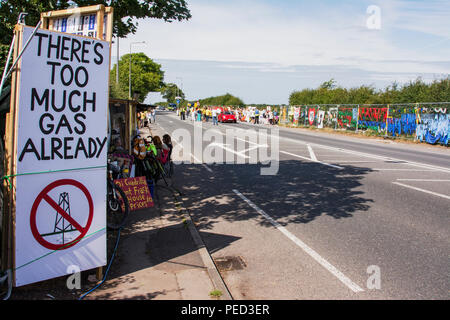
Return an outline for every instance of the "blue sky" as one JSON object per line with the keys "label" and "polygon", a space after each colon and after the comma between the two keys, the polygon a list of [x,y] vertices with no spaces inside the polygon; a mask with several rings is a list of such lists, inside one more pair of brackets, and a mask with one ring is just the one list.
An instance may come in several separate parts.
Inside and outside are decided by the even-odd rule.
{"label": "blue sky", "polygon": [[[359,86],[363,84],[383,88],[394,81],[403,83],[421,76],[426,82],[448,76],[450,71],[450,4],[448,0],[409,1],[405,0],[342,0],[338,1],[324,0],[309,1],[279,0],[237,1],[187,0],[192,16],[189,21],[168,23],[153,19],[139,20],[138,33],[120,41],[120,55],[129,53],[130,42],[146,41],[145,45],[132,45],[133,52],[143,52],[163,66],[166,82],[173,82],[182,87],[188,99],[198,99],[228,93],[238,96],[247,103],[287,104],[291,91],[307,88],[314,88],[333,77],[343,87]],[[150,94],[146,102],[153,103],[161,100],[160,94]],[[113,45],[113,57],[117,51]],[[368,10],[375,7],[378,11]]]}

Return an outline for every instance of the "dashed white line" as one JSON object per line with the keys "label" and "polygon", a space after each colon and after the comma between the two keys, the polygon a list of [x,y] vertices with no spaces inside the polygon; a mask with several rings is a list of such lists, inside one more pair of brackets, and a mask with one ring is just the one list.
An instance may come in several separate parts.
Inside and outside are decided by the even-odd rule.
{"label": "dashed white line", "polygon": [[311,160],[315,161],[316,162],[318,161],[316,156],[310,144],[307,144],[307,147],[310,154]]}
{"label": "dashed white line", "polygon": [[445,195],[431,191],[415,187],[404,184],[397,182],[391,182],[394,184],[402,186],[408,188],[418,191],[430,194],[436,196],[444,198],[450,200],[450,196]]}
{"label": "dashed white line", "polygon": [[261,209],[243,195],[237,190],[233,189],[233,192],[237,195],[260,214],[265,218],[278,230],[302,249],[315,260],[326,269],[336,277],[349,288],[354,292],[360,292],[365,291],[352,281],[335,267],[322,257],[318,253],[308,246],[302,241],[291,233],[285,228],[278,223],[271,217]]}
{"label": "dashed white line", "polygon": [[310,161],[312,161],[324,165],[338,169],[344,169],[344,168],[339,166],[330,164],[328,163],[322,162],[317,160],[315,161],[309,158],[305,157],[295,154],[290,153],[285,151],[280,151],[278,152],[282,153],[296,157]]}
{"label": "dashed white line", "polygon": [[409,181],[426,182],[450,182],[450,180],[446,179],[397,179],[397,181]]}

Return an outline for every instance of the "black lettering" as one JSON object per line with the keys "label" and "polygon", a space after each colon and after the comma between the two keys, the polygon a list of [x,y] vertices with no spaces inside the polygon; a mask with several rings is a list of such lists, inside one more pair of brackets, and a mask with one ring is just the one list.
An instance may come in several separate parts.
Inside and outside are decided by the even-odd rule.
{"label": "black lettering", "polygon": [[[69,65],[64,65],[61,70],[61,81],[64,86],[68,86],[72,83],[74,75],[74,73],[72,67]],[[65,70],[69,70],[70,72],[70,76],[69,81],[65,81],[65,77],[64,74]]]}
{"label": "black lettering", "polygon": [[[82,66],[81,66],[77,68],[75,72],[75,81],[77,85],[77,86],[81,87],[85,87],[87,85],[89,78],[87,70]],[[81,69],[84,73],[84,82],[79,81],[79,72]]]}
{"label": "black lettering", "polygon": [[47,135],[53,132],[54,126],[51,122],[45,126],[47,127],[45,129],[44,127],[44,123],[43,125],[44,119],[48,117],[52,122],[54,119],[54,117],[49,113],[44,113],[40,118],[39,123],[39,127],[42,133],[43,133]]}
{"label": "black lettering", "polygon": [[68,155],[68,151],[72,149],[72,147],[67,143],[75,138],[71,137],[65,137],[64,140],[64,159],[73,159],[73,155]]}
{"label": "black lettering", "polygon": [[95,139],[91,138],[88,139],[89,158],[94,158],[92,157],[96,156],[97,151],[97,147]]}
{"label": "black lettering", "polygon": [[103,142],[97,137],[96,136],[97,143],[98,141],[99,148],[96,158],[99,158],[100,154],[101,154],[102,150],[105,145],[107,141],[107,137],[104,138]]}
{"label": "black lettering", "polygon": [[62,64],[58,62],[54,62],[48,61],[47,64],[52,66],[51,82],[52,86],[54,84],[55,76],[55,66],[59,66]]}
{"label": "black lettering", "polygon": [[87,48],[86,47],[92,44],[91,43],[89,40],[83,40],[82,45],[82,51],[81,58],[83,63],[89,63],[89,60],[85,60],[85,55],[89,54],[89,49]]}
{"label": "black lettering", "polygon": [[67,57],[64,55],[67,50],[68,52],[70,48],[67,46],[66,45],[66,41],[70,41],[71,39],[71,38],[64,36],[62,38],[61,55],[61,60],[69,61],[69,57]]}
{"label": "black lettering", "polygon": [[78,157],[78,153],[82,150],[86,158],[88,158],[88,153],[85,146],[82,138],[79,138],[76,148],[75,152],[75,156],[76,160]]}
{"label": "black lettering", "polygon": [[86,112],[87,108],[87,104],[92,104],[92,111],[95,112],[96,110],[96,94],[97,93],[93,92],[92,97],[92,99],[87,99],[87,92],[84,92],[83,95],[83,111]]}
{"label": "black lettering", "polygon": [[54,160],[55,158],[55,154],[61,159],[63,159],[64,158],[62,154],[58,151],[62,146],[62,142],[60,138],[55,138],[55,137],[51,139],[51,159]]}
{"label": "black lettering", "polygon": [[50,160],[50,156],[46,156],[45,153],[45,139],[43,138],[41,138],[41,160]]}
{"label": "black lettering", "polygon": [[94,46],[94,51],[98,58],[99,59],[95,58],[94,61],[97,65],[101,65],[103,62],[103,57],[101,53],[97,51],[97,48],[100,47],[103,49],[103,44],[99,42],[97,42]]}
{"label": "black lettering", "polygon": [[66,105],[66,98],[67,94],[66,90],[63,90],[63,94],[62,101],[63,99],[62,106],[58,108],[55,104],[55,99],[56,101],[55,94],[56,90],[54,89],[52,89],[52,97],[51,102],[52,100],[52,106],[53,110],[57,112],[61,112],[65,109]]}
{"label": "black lettering", "polygon": [[38,105],[41,106],[44,104],[44,108],[47,113],[49,109],[49,89],[45,89],[44,93],[43,93],[41,98],[40,99],[36,89],[37,88],[32,88],[31,99],[31,111],[34,111],[35,101],[37,101]]}
{"label": "black lettering", "polygon": [[86,126],[83,120],[79,119],[81,118],[85,120],[86,120],[86,115],[81,113],[77,114],[74,117],[75,122],[81,126],[81,129],[78,129],[78,127],[75,127],[74,130],[76,133],[80,135],[85,133],[86,131]]}
{"label": "black lettering", "polygon": [[37,53],[39,57],[41,56],[42,40],[43,37],[48,38],[48,35],[46,34],[41,33],[37,32],[35,35],[39,38],[38,41],[38,51]]}
{"label": "black lettering", "polygon": [[49,38],[48,45],[47,58],[50,58],[51,56],[52,49],[56,49],[56,57],[58,60],[60,55],[61,37],[59,36],[57,36],[57,40],[56,44],[53,44],[52,41],[52,36],[50,33]]}
{"label": "black lettering", "polygon": [[72,112],[76,112],[80,111],[81,107],[80,105],[77,105],[77,107],[73,107],[72,99],[74,95],[76,95],[80,97],[81,95],[80,91],[77,90],[73,90],[69,95],[69,107]]}
{"label": "black lettering", "polygon": [[78,54],[78,52],[81,48],[81,42],[78,40],[74,38],[72,38],[71,58],[70,61],[73,61],[74,57],[75,57],[78,62],[81,62],[81,60]]}
{"label": "black lettering", "polygon": [[30,137],[25,144],[25,145],[19,157],[19,161],[20,163],[23,159],[26,153],[31,152],[29,153],[34,153],[37,159],[37,160],[41,160],[39,153],[33,143],[32,139]]}
{"label": "black lettering", "polygon": [[66,116],[63,114],[57,126],[55,133],[57,135],[62,127],[66,127],[71,135],[73,132],[69,122]]}

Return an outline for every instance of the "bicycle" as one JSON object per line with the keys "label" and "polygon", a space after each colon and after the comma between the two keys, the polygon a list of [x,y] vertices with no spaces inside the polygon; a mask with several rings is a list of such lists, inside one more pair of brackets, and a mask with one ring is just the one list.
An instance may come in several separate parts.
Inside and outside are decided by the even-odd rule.
{"label": "bicycle", "polygon": [[[147,136],[147,139],[144,139],[145,144],[147,149],[146,157],[144,161],[144,165],[147,170],[150,174],[150,179],[155,179],[155,185],[158,180],[163,179],[166,185],[169,186],[165,178],[166,177],[171,177],[171,171],[173,172],[173,164],[171,169],[166,167],[166,165],[169,161],[164,164],[157,158],[157,152],[154,145],[152,140],[152,136]],[[150,137],[150,141],[146,140]]]}
{"label": "bicycle", "polygon": [[127,198],[124,192],[114,181],[114,174],[117,178],[121,170],[117,165],[113,165],[108,158],[108,163],[107,170],[108,168],[107,179],[107,225],[108,229],[113,230],[119,230],[124,226],[129,213],[129,203]]}

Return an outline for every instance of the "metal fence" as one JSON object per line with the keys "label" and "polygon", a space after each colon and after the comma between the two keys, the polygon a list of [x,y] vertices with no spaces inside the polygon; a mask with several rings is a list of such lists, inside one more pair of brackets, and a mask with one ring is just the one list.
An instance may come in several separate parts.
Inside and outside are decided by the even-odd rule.
{"label": "metal fence", "polygon": [[434,144],[448,145],[450,126],[450,102],[443,103],[414,103],[383,105],[318,105],[284,106],[280,107],[280,124],[303,127],[328,128],[336,130],[364,131],[369,134],[404,138]]}

